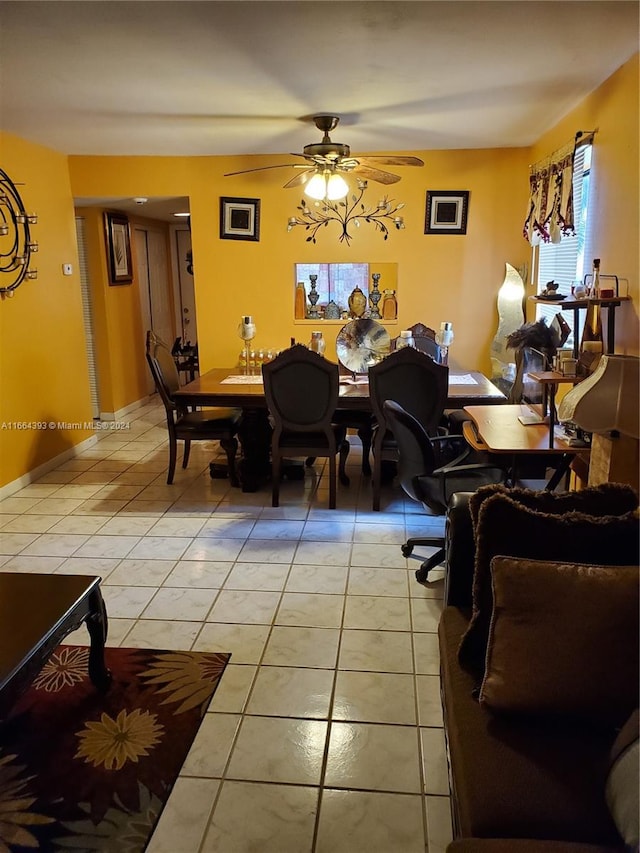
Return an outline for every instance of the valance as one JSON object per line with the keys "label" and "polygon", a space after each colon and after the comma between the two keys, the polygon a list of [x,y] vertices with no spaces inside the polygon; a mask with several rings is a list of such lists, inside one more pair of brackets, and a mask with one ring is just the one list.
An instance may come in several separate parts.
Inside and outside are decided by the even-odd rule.
{"label": "valance", "polygon": [[523,228],[523,234],[532,246],[545,242],[559,243],[563,236],[573,236],[575,232],[573,200],[573,171],[576,148],[592,143],[595,131],[586,133],[578,131],[573,142],[568,143],[531,167],[529,176],[530,192],[526,217]]}

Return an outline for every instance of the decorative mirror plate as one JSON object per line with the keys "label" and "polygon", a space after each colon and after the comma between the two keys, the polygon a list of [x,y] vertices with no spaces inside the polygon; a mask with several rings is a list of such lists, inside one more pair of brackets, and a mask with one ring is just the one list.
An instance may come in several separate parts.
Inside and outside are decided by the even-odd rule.
{"label": "decorative mirror plate", "polygon": [[336,341],[337,356],[342,365],[354,373],[366,373],[370,367],[383,359],[390,351],[390,337],[385,327],[372,319],[355,319],[346,324],[338,333]]}

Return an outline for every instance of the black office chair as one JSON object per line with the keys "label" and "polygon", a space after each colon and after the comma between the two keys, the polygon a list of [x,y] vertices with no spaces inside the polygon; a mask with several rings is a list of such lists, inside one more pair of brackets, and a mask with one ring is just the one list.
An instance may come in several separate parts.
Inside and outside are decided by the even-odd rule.
{"label": "black office chair", "polygon": [[283,456],[304,457],[327,457],[329,472],[329,506],[333,509],[336,505],[336,454],[340,454],[340,480],[345,486],[350,483],[344,469],[349,450],[345,426],[332,423],[333,415],[337,406],[339,390],[338,365],[298,344],[288,349],[262,367],[265,395],[273,424],[271,448],[272,470],[272,506],[278,507],[281,466]]}
{"label": "black office chair", "polygon": [[178,370],[171,352],[165,343],[152,331],[147,331],[146,342],[146,357],[158,392],[165,407],[169,437],[169,463],[167,484],[172,484],[175,472],[177,452],[177,440],[184,440],[183,468],[187,468],[192,440],[217,440],[226,453],[228,464],[228,473],[231,484],[235,486],[239,485],[235,467],[235,459],[238,443],[235,437],[242,413],[242,409],[228,408],[215,408],[202,411],[191,412],[176,403],[172,396],[180,387]]}
{"label": "black office chair", "polygon": [[374,512],[380,510],[383,461],[395,461],[398,457],[398,449],[395,438],[388,427],[383,405],[386,400],[394,400],[418,419],[429,436],[437,436],[448,393],[448,368],[438,364],[428,355],[408,346],[390,354],[380,362],[369,369],[369,385],[371,405],[376,421],[373,438],[374,467],[372,488],[373,492],[372,504]]}
{"label": "black office chair", "polygon": [[[457,492],[472,492],[481,486],[504,481],[504,473],[502,469],[486,463],[464,464],[472,451],[459,436],[448,436],[430,437],[417,419],[392,400],[386,400],[383,406],[387,423],[396,438],[399,452],[398,474],[403,490],[414,500],[422,503],[432,514],[445,515],[453,495]],[[445,557],[445,537],[409,538],[402,548],[403,556],[409,556],[417,545],[435,545],[440,549],[425,561],[416,572],[416,579],[420,582],[426,581],[430,570],[441,563]]]}

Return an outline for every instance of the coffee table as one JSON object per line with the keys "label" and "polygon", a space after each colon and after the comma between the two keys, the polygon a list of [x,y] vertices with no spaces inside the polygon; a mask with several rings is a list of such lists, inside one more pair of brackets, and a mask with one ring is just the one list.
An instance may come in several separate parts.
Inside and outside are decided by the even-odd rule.
{"label": "coffee table", "polygon": [[106,610],[99,586],[101,578],[96,576],[0,572],[0,713],[8,709],[29,685],[66,635],[86,623],[90,638],[88,673],[97,690],[107,691],[112,676],[104,663],[104,649],[107,633],[107,621]]}

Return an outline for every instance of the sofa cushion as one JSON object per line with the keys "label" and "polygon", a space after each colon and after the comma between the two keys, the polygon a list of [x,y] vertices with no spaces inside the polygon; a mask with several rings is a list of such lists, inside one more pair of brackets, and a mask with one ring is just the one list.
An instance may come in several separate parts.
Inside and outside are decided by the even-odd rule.
{"label": "sofa cushion", "polygon": [[606,784],[606,800],[611,813],[620,834],[630,848],[637,849],[640,842],[640,835],[638,805],[640,798],[639,782],[640,778],[640,755],[639,732],[640,716],[637,708],[623,726],[615,741],[611,751],[611,765]]}
{"label": "sofa cushion", "polygon": [[636,706],[638,700],[640,573],[638,566],[592,566],[499,557],[494,557],[491,563],[493,605],[483,680],[479,696],[480,702],[492,711],[557,716],[579,717],[615,726],[622,725]]}
{"label": "sofa cushion", "polygon": [[481,488],[470,500],[470,509],[474,525],[476,548],[473,587],[473,617],[460,646],[460,662],[481,678],[484,672],[484,661],[493,602],[491,589],[490,560],[499,555],[557,561],[609,565],[637,565],[640,559],[640,539],[636,496],[631,488],[615,484],[607,484],[609,488],[597,487],[555,496],[551,493],[490,486]]}
{"label": "sofa cushion", "polygon": [[484,500],[496,494],[507,495],[520,504],[536,511],[558,515],[574,511],[596,516],[609,515],[622,515],[638,508],[638,496],[629,485],[614,483],[605,483],[598,486],[587,487],[579,491],[557,492],[546,490],[536,490],[519,487],[510,488],[502,484],[492,484],[477,490],[470,498],[470,510],[475,527],[480,508]]}
{"label": "sofa cushion", "polygon": [[606,804],[604,794],[610,749],[616,734],[615,730],[590,726],[582,721],[539,721],[489,713],[473,697],[474,676],[460,666],[457,657],[458,643],[468,624],[463,612],[448,606],[443,612],[439,628],[443,702],[453,785],[453,804],[455,835],[461,837],[554,839],[558,841],[578,841],[623,848]]}

